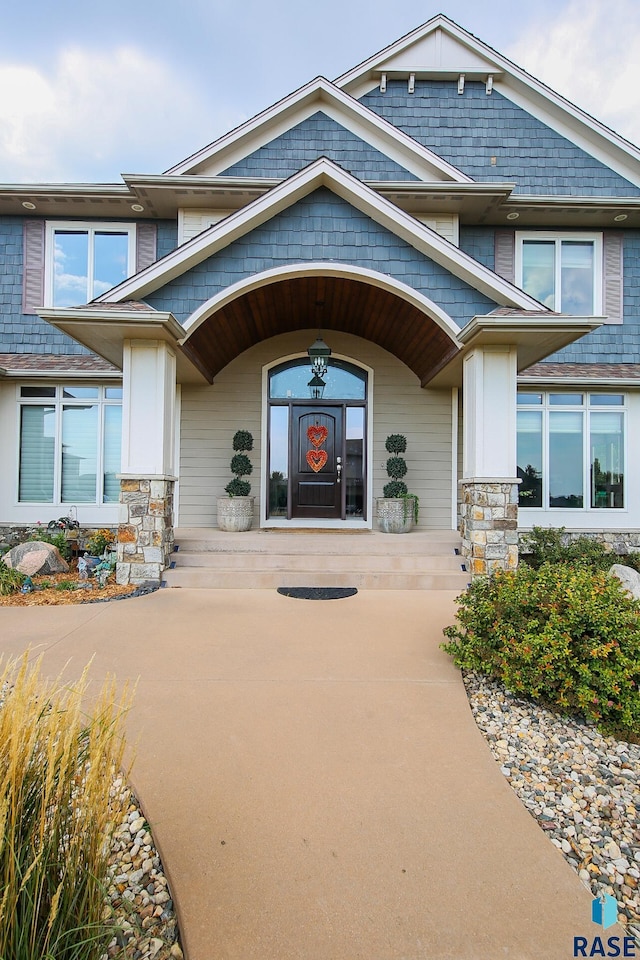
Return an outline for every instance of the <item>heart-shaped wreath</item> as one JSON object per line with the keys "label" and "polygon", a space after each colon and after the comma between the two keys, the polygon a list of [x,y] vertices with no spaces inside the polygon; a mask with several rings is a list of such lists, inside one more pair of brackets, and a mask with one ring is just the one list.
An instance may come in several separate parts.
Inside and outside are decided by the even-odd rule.
{"label": "heart-shaped wreath", "polygon": [[326,465],[328,457],[327,450],[309,449],[306,454],[306,459],[307,463],[312,470],[317,473]]}
{"label": "heart-shaped wreath", "polygon": [[307,430],[307,437],[314,447],[319,448],[327,440],[328,434],[328,430],[326,426],[314,425],[316,426],[310,426]]}

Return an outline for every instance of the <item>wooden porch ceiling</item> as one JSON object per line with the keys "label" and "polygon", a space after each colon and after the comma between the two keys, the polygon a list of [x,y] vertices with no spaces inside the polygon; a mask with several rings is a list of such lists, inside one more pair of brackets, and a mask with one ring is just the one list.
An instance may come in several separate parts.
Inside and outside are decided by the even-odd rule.
{"label": "wooden porch ceiling", "polygon": [[250,347],[270,337],[300,329],[311,329],[344,331],[371,341],[393,354],[410,368],[424,385],[451,359],[459,352],[459,348],[437,323],[414,306],[396,295],[364,282],[343,278],[314,276],[287,279],[250,291],[217,311],[204,321],[184,343],[183,350],[211,381],[230,362]]}

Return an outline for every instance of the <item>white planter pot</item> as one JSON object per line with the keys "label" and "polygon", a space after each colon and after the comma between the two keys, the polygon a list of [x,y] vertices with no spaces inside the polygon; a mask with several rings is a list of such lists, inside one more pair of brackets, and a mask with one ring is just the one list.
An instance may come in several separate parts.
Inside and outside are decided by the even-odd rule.
{"label": "white planter pot", "polygon": [[243,532],[252,528],[255,497],[248,496],[244,497],[226,497],[219,498],[217,502],[218,524],[219,529],[228,532]]}
{"label": "white planter pot", "polygon": [[414,525],[415,502],[413,498],[406,499],[402,498],[376,498],[378,529],[385,533],[408,533]]}

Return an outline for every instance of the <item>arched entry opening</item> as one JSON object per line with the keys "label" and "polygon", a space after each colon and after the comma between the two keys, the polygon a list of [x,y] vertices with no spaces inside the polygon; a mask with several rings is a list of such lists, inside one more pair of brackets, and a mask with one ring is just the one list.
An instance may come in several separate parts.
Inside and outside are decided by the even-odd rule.
{"label": "arched entry opening", "polygon": [[368,510],[367,481],[367,413],[369,394],[369,376],[367,370],[344,359],[329,357],[322,398],[312,397],[309,386],[310,370],[308,357],[297,357],[274,365],[267,371],[267,496],[265,500],[265,521],[275,523],[286,521],[366,521]]}

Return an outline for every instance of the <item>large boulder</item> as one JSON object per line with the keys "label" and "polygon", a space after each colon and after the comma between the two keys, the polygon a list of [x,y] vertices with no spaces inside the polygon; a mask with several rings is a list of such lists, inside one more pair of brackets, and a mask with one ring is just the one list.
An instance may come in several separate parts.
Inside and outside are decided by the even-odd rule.
{"label": "large boulder", "polygon": [[57,547],[49,543],[41,541],[28,541],[13,548],[4,555],[3,560],[6,565],[28,576],[64,573],[69,572],[69,566],[61,555]]}
{"label": "large boulder", "polygon": [[618,578],[624,587],[635,599],[640,600],[640,574],[634,569],[622,564],[615,564],[609,569],[609,574]]}

